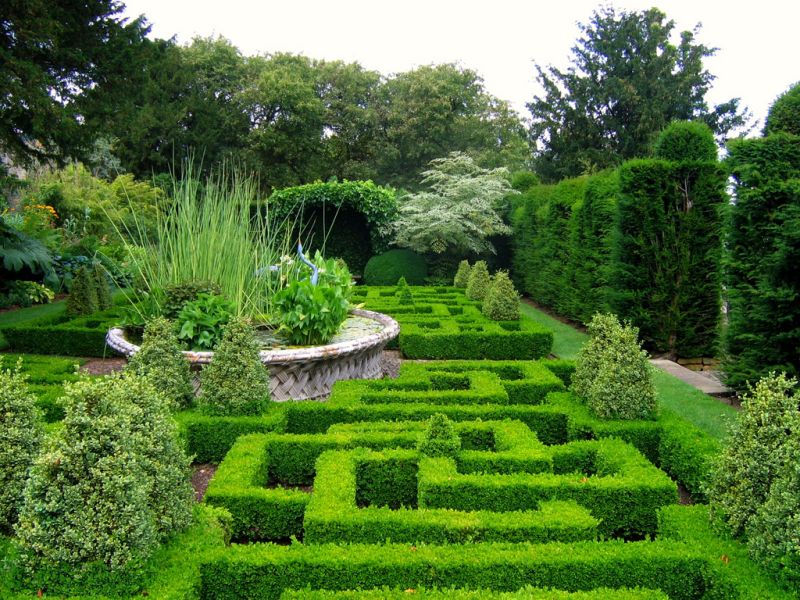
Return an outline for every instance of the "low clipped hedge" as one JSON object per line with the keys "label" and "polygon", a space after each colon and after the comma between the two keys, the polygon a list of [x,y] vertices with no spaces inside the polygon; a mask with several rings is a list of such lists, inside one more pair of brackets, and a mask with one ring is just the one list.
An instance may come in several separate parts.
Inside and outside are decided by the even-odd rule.
{"label": "low clipped hedge", "polygon": [[404,544],[367,545],[297,544],[286,547],[268,544],[237,546],[211,553],[202,564],[199,597],[203,599],[278,599],[285,590],[296,588],[300,581],[311,589],[343,590],[366,589],[388,586],[404,589],[449,587],[514,591],[529,585],[572,591],[591,590],[597,587],[632,587],[659,588],[673,600],[692,600],[701,598],[711,588],[706,578],[708,563],[703,553],[687,544],[674,541],[632,542],[590,542],[527,544],[414,545]]}
{"label": "low clipped hedge", "polygon": [[428,274],[427,265],[424,257],[410,250],[404,249],[393,249],[382,254],[371,257],[364,268],[364,282],[368,285],[388,286],[395,285],[400,278],[404,277],[409,285],[423,285]]}
{"label": "low clipped hedge", "polygon": [[414,589],[394,590],[385,587],[380,589],[339,591],[321,590],[288,590],[280,596],[281,600],[403,600],[411,594],[422,600],[611,600],[669,600],[667,595],[659,590],[633,589],[618,589],[602,588],[584,592],[567,592],[559,590],[527,587],[515,592],[498,592],[491,590],[459,590],[455,589],[437,590]]}

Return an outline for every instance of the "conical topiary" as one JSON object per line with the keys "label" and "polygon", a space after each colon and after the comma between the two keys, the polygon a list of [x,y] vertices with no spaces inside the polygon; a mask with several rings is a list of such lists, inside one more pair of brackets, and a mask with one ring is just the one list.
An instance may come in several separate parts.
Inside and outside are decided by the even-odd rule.
{"label": "conical topiary", "polygon": [[70,293],[67,299],[66,313],[71,317],[91,314],[98,311],[98,302],[96,285],[93,274],[86,266],[82,266],[78,270],[75,276]]}
{"label": "conical topiary", "polygon": [[21,372],[21,358],[13,371],[0,368],[0,449],[0,527],[0,531],[10,532],[18,513],[22,498],[23,490],[32,464],[39,451],[42,438],[42,432],[37,416],[35,405],[36,397],[27,389],[26,378]]}
{"label": "conical topiary", "polygon": [[153,383],[168,399],[173,409],[185,408],[191,405],[194,397],[192,381],[189,364],[181,351],[177,335],[171,323],[162,317],[157,317],[148,322],[145,326],[142,344],[138,352],[131,357],[126,368],[129,372],[148,377]]}
{"label": "conical topiary", "polygon": [[112,307],[113,303],[109,282],[105,268],[99,263],[95,263],[93,267],[92,274],[95,284],[98,309],[101,310],[106,310]]}
{"label": "conical topiary", "polygon": [[466,288],[467,286],[471,270],[468,260],[462,260],[459,264],[458,269],[454,278],[454,286],[460,288]]}
{"label": "conical topiary", "polygon": [[519,295],[508,275],[505,271],[498,271],[492,280],[491,286],[483,302],[482,311],[487,318],[497,321],[506,321],[519,320],[520,316]]}
{"label": "conical topiary", "polygon": [[233,416],[238,415],[258,415],[265,409],[269,400],[269,376],[267,370],[260,361],[259,350],[251,327],[248,322],[241,318],[235,318],[229,322],[225,328],[221,342],[216,348],[213,360],[201,373],[202,390],[197,403],[205,414]]}
{"label": "conical topiary", "polygon": [[401,305],[409,305],[414,304],[413,294],[412,293],[409,286],[406,281],[405,277],[401,277],[398,281],[397,286],[398,303]]}
{"label": "conical topiary", "polygon": [[490,286],[491,280],[487,265],[485,261],[477,261],[471,269],[466,289],[466,293],[467,297],[473,300],[482,302],[488,292]]}
{"label": "conical topiary", "polygon": [[432,457],[454,457],[459,451],[461,447],[461,440],[455,431],[452,423],[448,417],[440,413],[435,413],[429,420],[425,430],[418,442],[417,448],[422,454]]}

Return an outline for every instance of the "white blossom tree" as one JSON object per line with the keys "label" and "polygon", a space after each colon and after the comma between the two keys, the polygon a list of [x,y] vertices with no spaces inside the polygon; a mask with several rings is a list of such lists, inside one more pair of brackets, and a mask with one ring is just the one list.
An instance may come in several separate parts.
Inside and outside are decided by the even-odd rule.
{"label": "white blossom tree", "polygon": [[398,218],[395,223],[395,244],[421,253],[432,252],[439,254],[447,252],[460,255],[494,253],[495,249],[488,238],[494,235],[510,233],[510,229],[502,220],[498,211],[502,201],[510,194],[518,193],[511,188],[508,172],[506,168],[484,169],[475,164],[472,158],[464,153],[454,152],[445,157],[429,162],[430,169],[423,172],[422,184],[429,189],[416,193],[410,194],[401,200]]}

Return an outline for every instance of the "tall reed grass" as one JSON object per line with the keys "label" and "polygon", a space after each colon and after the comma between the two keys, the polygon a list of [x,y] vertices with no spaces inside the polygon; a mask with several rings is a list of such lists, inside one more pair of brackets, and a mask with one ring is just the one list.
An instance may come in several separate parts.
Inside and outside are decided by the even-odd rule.
{"label": "tall reed grass", "polygon": [[[201,185],[189,163],[180,177],[173,176],[170,203],[158,217],[155,236],[148,234],[134,217],[134,227],[126,231],[129,258],[138,281],[131,300],[138,303],[146,299],[157,310],[163,303],[165,286],[192,280],[209,280],[217,283],[228,300],[232,301],[239,315],[258,318],[271,313],[273,295],[291,278],[297,266],[285,257],[293,256],[293,231],[296,225],[291,218],[272,219],[267,201],[259,200],[255,179],[236,170],[223,168],[211,176]],[[281,265],[279,272],[270,272],[269,265]]]}

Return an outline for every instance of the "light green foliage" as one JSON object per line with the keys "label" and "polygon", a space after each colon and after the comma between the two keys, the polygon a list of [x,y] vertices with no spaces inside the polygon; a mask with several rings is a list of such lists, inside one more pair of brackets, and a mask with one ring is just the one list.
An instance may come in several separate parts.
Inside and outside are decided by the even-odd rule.
{"label": "light green foliage", "polygon": [[188,461],[175,440],[176,426],[170,418],[166,400],[147,379],[130,374],[116,374],[108,377],[83,380],[66,386],[64,422],[33,466],[17,528],[17,534],[22,550],[22,561],[34,586],[50,588],[97,571],[136,572],[157,547],[159,540],[189,524],[191,516],[191,488],[188,481]]}
{"label": "light green foliage", "polygon": [[282,331],[294,345],[314,345],[325,344],[338,332],[350,309],[351,276],[346,266],[337,262],[333,259],[324,260],[318,252],[315,261],[319,269],[319,278],[316,286],[312,283],[306,274],[290,283],[288,287],[277,293],[274,299],[276,315]]}
{"label": "light green foliage", "polygon": [[8,531],[16,520],[24,486],[31,465],[39,450],[42,434],[35,407],[36,397],[29,391],[26,382],[27,378],[21,371],[23,361],[20,357],[14,370],[4,369],[0,359],[0,531]]}
{"label": "light green foliage", "polygon": [[130,358],[126,369],[138,375],[147,376],[158,390],[162,392],[169,400],[173,409],[189,407],[194,397],[189,364],[182,354],[176,333],[171,323],[164,318],[158,317],[148,322],[145,326],[142,345],[137,353]]}
{"label": "light green foliage", "polygon": [[234,306],[222,296],[200,293],[196,300],[184,304],[177,317],[176,322],[178,329],[178,338],[186,343],[190,349],[211,350],[218,344],[222,337],[224,328],[234,313]]}
{"label": "light green foliage", "polygon": [[212,295],[221,295],[221,289],[217,284],[211,281],[204,281],[190,280],[183,282],[169,285],[164,288],[165,300],[162,309],[164,317],[168,319],[174,319],[179,313],[186,303],[197,299],[200,294],[204,293]]}
{"label": "light green foliage", "polygon": [[800,582],[800,539],[797,534],[800,530],[800,429],[798,419],[794,419],[794,427],[782,448],[780,461],[783,467],[772,484],[766,500],[749,522],[746,528],[748,546],[753,557],[780,577],[796,587]]}
{"label": "light green foliage", "polygon": [[490,319],[497,321],[508,321],[519,320],[520,316],[519,299],[519,295],[508,275],[507,271],[498,271],[492,279],[490,288],[484,299],[482,309],[483,314]]}
{"label": "light green foliage", "polygon": [[641,349],[637,329],[629,324],[622,325],[614,314],[596,314],[588,326],[589,340],[579,351],[575,372],[572,377],[572,390],[585,399],[590,409],[599,417],[605,419],[652,419],[656,408],[656,398],[647,353]]}
{"label": "light green foliage", "polygon": [[800,135],[800,81],[778,97],[772,105],[769,110],[764,129],[764,136],[782,132],[795,135]]}
{"label": "light green foliage", "polygon": [[422,173],[422,183],[428,190],[410,194],[400,204],[398,218],[395,223],[395,242],[398,246],[410,248],[418,252],[430,252],[441,254],[448,251],[457,254],[495,252],[494,247],[488,239],[490,236],[510,233],[510,229],[503,222],[498,212],[498,205],[508,195],[514,192],[509,183],[507,170],[503,168],[485,169],[480,167],[466,154],[455,152],[448,156],[431,161],[428,169]]}
{"label": "light green foliage", "polygon": [[471,268],[466,288],[466,296],[472,300],[483,301],[487,294],[491,283],[491,277],[489,273],[487,265],[485,261],[477,261]]}
{"label": "light green foliage", "polygon": [[468,260],[461,260],[458,266],[458,269],[454,278],[453,286],[460,288],[466,288],[468,283],[469,277],[471,270]]}
{"label": "light green foliage", "polygon": [[[787,454],[784,450],[792,435],[800,435],[800,413],[798,406],[797,381],[782,374],[771,374],[757,382],[743,398],[742,405],[743,410],[731,428],[727,445],[718,461],[709,495],[711,505],[734,535],[740,535],[747,530],[759,509],[766,501],[770,493],[770,489],[786,467]],[[770,510],[773,516],[779,510],[776,498]],[[761,529],[769,517],[764,517],[757,527]]]}
{"label": "light green foliage", "polygon": [[512,188],[517,191],[523,193],[535,186],[541,184],[541,180],[535,173],[528,171],[518,171],[512,174],[511,184]]}
{"label": "light green foliage", "polygon": [[85,265],[78,270],[73,281],[73,285],[70,293],[67,299],[67,314],[70,316],[78,316],[91,314],[98,311],[98,302],[96,282],[92,272]]}
{"label": "light green foliage", "polygon": [[655,157],[675,162],[694,161],[715,161],[717,157],[717,149],[712,130],[705,123],[698,121],[673,121],[659,135],[654,146]]}
{"label": "light green foliage", "polygon": [[258,415],[265,409],[269,399],[269,373],[260,360],[258,347],[250,324],[241,318],[233,318],[225,328],[222,340],[216,349],[213,360],[201,373],[201,393],[196,403],[205,414],[229,416],[244,415]]}
{"label": "light green foliage", "polygon": [[461,450],[461,441],[453,426],[453,424],[448,417],[440,413],[436,413],[429,419],[425,430],[419,440],[416,448],[424,455],[432,457],[453,457]]}
{"label": "light green foliage", "polygon": [[111,308],[113,304],[107,271],[105,269],[100,263],[94,263],[92,270],[92,274],[95,284],[98,308],[100,310],[105,310]]}

